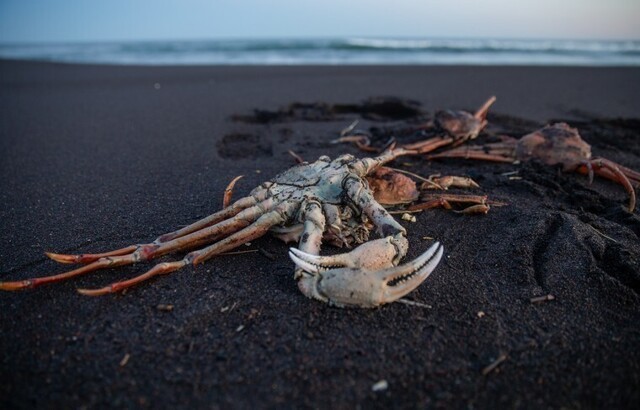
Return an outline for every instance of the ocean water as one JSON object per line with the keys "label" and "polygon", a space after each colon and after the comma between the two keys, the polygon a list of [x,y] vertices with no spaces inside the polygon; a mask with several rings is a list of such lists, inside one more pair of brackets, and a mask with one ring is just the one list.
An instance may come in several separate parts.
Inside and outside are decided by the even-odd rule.
{"label": "ocean water", "polygon": [[0,58],[79,63],[161,65],[226,65],[239,64],[262,65],[305,65],[382,64],[389,65],[416,64],[543,65],[616,66],[640,66],[640,40],[618,41],[520,40],[468,39],[346,38],[339,39],[257,40],[212,40],[113,42],[51,44],[0,44]]}

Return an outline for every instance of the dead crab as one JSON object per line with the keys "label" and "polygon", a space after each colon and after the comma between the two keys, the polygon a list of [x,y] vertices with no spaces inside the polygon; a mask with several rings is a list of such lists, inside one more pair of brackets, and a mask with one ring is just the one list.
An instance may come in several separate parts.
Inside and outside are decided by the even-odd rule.
{"label": "dead crab", "polygon": [[[312,163],[303,163],[284,172],[253,190],[250,194],[218,212],[179,230],[161,236],[151,243],[130,246],[101,254],[66,255],[47,253],[50,258],[61,263],[79,263],[85,266],[57,275],[11,282],[0,282],[0,290],[20,290],[63,280],[101,269],[127,265],[149,260],[168,254],[208,245],[201,249],[190,252],[180,261],[160,263],[142,275],[98,289],[78,289],[80,293],[87,295],[101,295],[119,291],[159,275],[170,273],[191,264],[198,264],[271,231],[285,240],[296,239],[299,243],[298,249],[291,248],[289,254],[297,266],[295,278],[302,293],[308,297],[339,306],[374,307],[400,299],[420,285],[436,267],[443,253],[443,247],[437,242],[413,262],[398,266],[399,261],[405,256],[408,246],[405,229],[374,199],[365,177],[386,163],[407,152],[403,150],[390,150],[374,158],[357,159],[350,155],[344,155],[332,160],[325,156]],[[338,245],[363,244],[350,252],[333,256],[318,256],[323,239]],[[373,225],[382,238],[367,242]]]}
{"label": "dead crab", "polygon": [[[496,96],[491,96],[472,114],[466,111],[458,110],[443,110],[436,112],[434,119],[411,129],[411,134],[427,132],[433,136],[427,139],[408,144],[402,145],[404,149],[409,150],[413,154],[425,154],[433,151],[441,147],[450,145],[457,146],[476,138],[488,123],[486,118],[490,108],[496,102]],[[332,143],[339,143],[352,142],[361,150],[367,152],[380,152],[384,150],[370,145],[371,141],[369,132],[355,128],[359,121],[355,121],[341,132],[340,138],[333,140]]]}
{"label": "dead crab", "polygon": [[478,145],[464,146],[428,156],[429,159],[442,158],[462,158],[486,160],[500,162],[511,162],[536,160],[552,166],[560,165],[565,172],[577,172],[588,175],[592,181],[594,173],[622,185],[628,193],[630,198],[628,209],[633,212],[636,201],[634,186],[640,186],[640,173],[613,162],[604,158],[592,158],[591,147],[580,136],[577,129],[571,127],[565,123],[555,123],[533,132],[519,139],[503,136],[501,142]]}

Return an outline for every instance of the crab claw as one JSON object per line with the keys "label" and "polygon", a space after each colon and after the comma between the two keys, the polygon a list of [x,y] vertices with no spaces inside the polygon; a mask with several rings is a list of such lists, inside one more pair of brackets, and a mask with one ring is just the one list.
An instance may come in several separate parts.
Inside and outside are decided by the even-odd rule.
{"label": "crab claw", "polygon": [[398,264],[400,259],[406,254],[408,245],[406,239],[402,233],[397,235],[375,240],[364,243],[348,253],[334,255],[332,256],[320,256],[307,253],[295,248],[290,248],[290,257],[295,257],[304,264],[307,263],[311,265],[299,266],[304,270],[310,273],[319,270],[325,270],[342,267],[351,268],[360,268],[368,270],[378,270],[394,266]]}
{"label": "crab claw", "polygon": [[294,248],[290,249],[289,255],[299,268],[305,272],[299,280],[299,286],[305,295],[319,299],[338,306],[367,307],[375,307],[398,300],[415,289],[428,277],[438,264],[443,254],[443,247],[437,242],[420,256],[411,262],[395,267],[392,262],[387,263],[390,267],[379,269],[372,269],[372,264],[368,262],[358,267],[359,262],[353,262],[358,258],[350,258],[350,254],[325,257],[309,254]]}

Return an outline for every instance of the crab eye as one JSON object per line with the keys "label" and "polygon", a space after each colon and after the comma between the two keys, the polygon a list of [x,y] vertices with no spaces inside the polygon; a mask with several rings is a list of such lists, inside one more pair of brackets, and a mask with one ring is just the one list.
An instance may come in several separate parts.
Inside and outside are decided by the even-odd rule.
{"label": "crab eye", "polygon": [[331,162],[331,160],[328,156],[324,155],[318,158],[318,161],[327,162]]}

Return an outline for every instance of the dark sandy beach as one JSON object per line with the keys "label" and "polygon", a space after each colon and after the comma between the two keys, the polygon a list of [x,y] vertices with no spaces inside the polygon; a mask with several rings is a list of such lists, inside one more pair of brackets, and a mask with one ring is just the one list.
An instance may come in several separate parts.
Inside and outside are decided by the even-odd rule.
{"label": "dark sandy beach", "polygon": [[[590,186],[586,177],[531,163],[518,165],[408,159],[402,166],[424,176],[439,173],[472,176],[482,187],[473,191],[507,203],[483,216],[466,216],[442,210],[420,213],[415,223],[404,222],[411,243],[407,260],[421,254],[435,238],[445,245],[446,256],[432,276],[408,298],[432,308],[394,304],[371,310],[339,309],[305,298],[296,287],[286,245],[268,235],[242,248],[261,252],[219,257],[195,268],[190,267],[119,294],[95,298],[78,295],[76,288],[99,287],[140,274],[151,263],[102,271],[69,281],[22,292],[0,294],[0,408],[255,408],[389,408],[638,408],[640,401],[640,211],[626,211],[627,197],[622,187],[598,179]],[[328,116],[302,112],[259,119],[254,110],[277,112],[295,103],[360,104],[369,97],[390,96],[417,101],[424,118],[443,108],[472,110],[492,94],[498,97],[487,128],[520,136],[556,119],[577,126],[595,153],[640,171],[640,68],[504,67],[134,67],[69,65],[0,61],[0,282],[62,272],[65,268],[45,258],[44,251],[71,253],[95,252],[148,241],[220,209],[224,187],[236,175],[246,176],[236,185],[236,198],[294,163],[287,149],[311,160],[321,155],[361,154],[352,146],[328,144],[352,119],[361,118],[361,127],[400,127],[405,120],[347,113]],[[556,299],[533,304],[529,299],[550,294]],[[372,387],[384,379],[388,388],[373,392]],[[518,170],[518,180],[503,175]]]}

